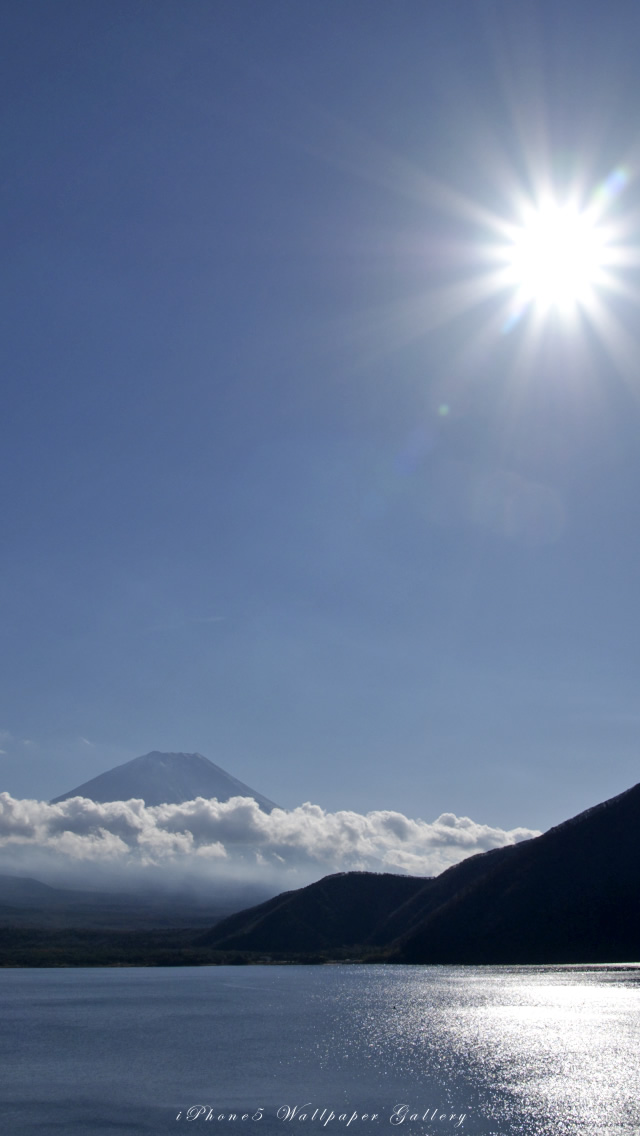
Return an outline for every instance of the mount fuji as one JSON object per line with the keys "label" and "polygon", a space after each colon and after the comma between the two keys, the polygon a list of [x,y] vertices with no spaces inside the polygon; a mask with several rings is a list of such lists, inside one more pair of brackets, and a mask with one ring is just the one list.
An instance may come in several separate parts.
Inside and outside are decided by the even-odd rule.
{"label": "mount fuji", "polygon": [[166,804],[179,804],[199,797],[214,798],[223,803],[235,796],[252,797],[262,810],[269,813],[278,805],[234,777],[199,753],[167,753],[152,751],[103,773],[52,800],[51,805],[78,796],[101,803],[142,798],[147,806]]}

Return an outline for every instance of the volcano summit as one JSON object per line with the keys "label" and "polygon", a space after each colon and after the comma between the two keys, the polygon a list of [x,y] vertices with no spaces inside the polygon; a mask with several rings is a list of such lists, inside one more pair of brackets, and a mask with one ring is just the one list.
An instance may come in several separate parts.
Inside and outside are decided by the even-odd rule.
{"label": "volcano summit", "polygon": [[142,798],[148,807],[163,804],[178,804],[200,797],[207,799],[215,797],[221,803],[235,796],[252,797],[263,811],[270,813],[276,806],[273,802],[234,777],[199,753],[167,753],[152,751],[103,773],[52,800],[51,805],[78,796],[102,803]]}

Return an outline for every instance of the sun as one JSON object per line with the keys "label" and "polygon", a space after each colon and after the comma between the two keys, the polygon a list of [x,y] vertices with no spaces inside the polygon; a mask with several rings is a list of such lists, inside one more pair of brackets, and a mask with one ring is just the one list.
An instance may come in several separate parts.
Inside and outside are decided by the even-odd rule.
{"label": "sun", "polygon": [[542,309],[555,308],[565,310],[588,304],[602,276],[607,257],[607,233],[598,224],[595,212],[549,201],[538,207],[528,207],[521,225],[512,229],[510,242],[506,248],[506,282],[516,289],[518,306],[525,307],[533,304]]}
{"label": "sun", "polygon": [[[617,165],[602,181],[593,183],[578,167],[570,181],[558,184],[544,165],[525,152],[527,179],[499,153],[494,172],[478,198],[422,175],[406,182],[406,169],[402,166],[399,186],[404,194],[446,214],[455,225],[441,243],[428,241],[424,289],[381,310],[386,332],[400,343],[412,341],[461,319],[467,322],[454,358],[461,374],[505,336],[515,336],[519,375],[532,370],[537,353],[558,337],[575,343],[576,350],[588,352],[596,339],[621,373],[637,386],[638,358],[636,325],[640,291],[636,281],[640,267],[640,249],[637,205],[620,200],[632,181],[632,171],[625,165]],[[449,407],[450,398],[442,399],[441,405]]]}

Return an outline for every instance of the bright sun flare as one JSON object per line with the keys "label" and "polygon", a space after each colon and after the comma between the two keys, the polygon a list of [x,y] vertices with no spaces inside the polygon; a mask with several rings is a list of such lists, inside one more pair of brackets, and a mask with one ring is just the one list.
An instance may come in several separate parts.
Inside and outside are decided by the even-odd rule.
{"label": "bright sun flare", "polygon": [[522,226],[513,232],[513,239],[507,253],[509,280],[518,291],[520,304],[525,305],[532,303],[544,308],[554,307],[566,308],[587,302],[600,278],[606,252],[605,234],[598,226],[594,216],[587,211],[582,212],[570,206],[560,206],[550,203],[528,213]]}

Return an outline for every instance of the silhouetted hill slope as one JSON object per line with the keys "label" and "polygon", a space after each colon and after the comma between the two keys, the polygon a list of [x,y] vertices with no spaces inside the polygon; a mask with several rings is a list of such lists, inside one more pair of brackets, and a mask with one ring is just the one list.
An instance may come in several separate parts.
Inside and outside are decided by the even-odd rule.
{"label": "silhouetted hill slope", "polygon": [[370,873],[347,873],[326,878],[303,889],[289,892],[220,922],[201,942],[215,948],[285,953],[368,946],[388,948],[390,959],[401,962],[440,963],[614,962],[640,960],[640,784],[533,839],[470,857],[433,879]]}
{"label": "silhouetted hill slope", "polygon": [[424,887],[404,903],[391,912],[384,924],[377,929],[375,937],[371,939],[372,945],[382,946],[388,944],[418,928],[427,916],[454,895],[474,885],[494,865],[500,863],[511,854],[516,846],[507,846],[470,857],[446,870],[437,877],[424,879]]}
{"label": "silhouetted hill slope", "polygon": [[268,812],[277,807],[273,802],[232,776],[199,753],[164,753],[152,751],[103,773],[54,799],[51,803],[55,804],[75,796],[81,796],[100,803],[142,798],[146,805],[177,804],[200,797],[208,799],[214,797],[223,802],[235,796],[252,797],[264,811]]}
{"label": "silhouetted hill slope", "polygon": [[362,872],[349,872],[329,876],[304,888],[282,894],[262,904],[227,918],[199,941],[203,944],[218,949],[256,950],[269,952],[310,951],[365,944],[377,941],[385,924],[396,909],[416,895],[432,881],[424,878]]}
{"label": "silhouetted hill slope", "polygon": [[454,866],[436,878],[362,872],[341,873],[327,877],[304,888],[284,893],[262,904],[221,921],[203,942],[220,949],[255,950],[269,952],[320,950],[358,946],[384,947],[419,926],[426,916],[463,887],[467,886],[486,871],[488,865],[508,854],[513,848],[507,847],[469,858]]}
{"label": "silhouetted hill slope", "polygon": [[[640,784],[527,842],[506,849],[507,855],[488,854],[473,858],[483,869],[474,880],[449,895],[422,920],[420,926],[404,933],[398,946],[397,959],[407,962],[456,963],[507,963],[632,961],[640,958]],[[443,881],[452,869],[437,880]]]}

